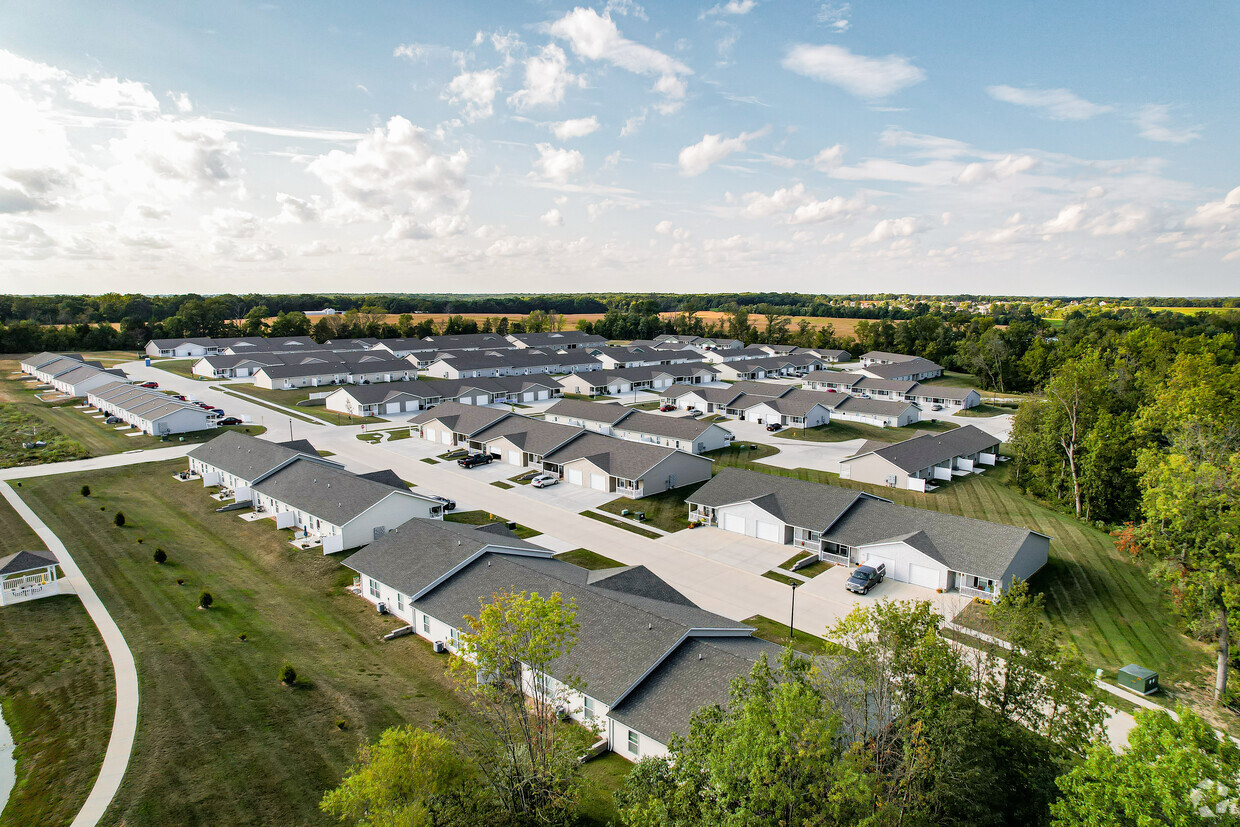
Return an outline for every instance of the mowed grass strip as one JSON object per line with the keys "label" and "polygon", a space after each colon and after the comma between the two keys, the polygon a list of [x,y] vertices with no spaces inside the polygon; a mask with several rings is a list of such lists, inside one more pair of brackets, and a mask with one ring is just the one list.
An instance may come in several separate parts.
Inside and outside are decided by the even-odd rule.
{"label": "mowed grass strip", "polygon": [[589,570],[595,570],[622,567],[624,564],[585,548],[580,548],[556,554],[555,558]]}
{"label": "mowed grass strip", "polygon": [[[93,622],[76,596],[64,595],[8,606],[0,610],[0,704],[16,745],[16,783],[0,816],[0,825],[45,825],[70,823],[84,802],[98,774],[110,735],[115,706],[115,684],[109,654]],[[31,542],[20,547],[33,548]]]}
{"label": "mowed grass strip", "polygon": [[[354,576],[335,559],[293,549],[269,521],[246,522],[231,514],[217,514],[201,485],[173,483],[169,475],[185,466],[183,460],[25,481],[20,493],[68,546],[121,629],[136,658],[141,689],[140,725],[128,774],[104,821],[134,824],[216,824],[327,823],[316,805],[324,790],[337,784],[362,740],[400,723],[428,726],[441,710],[461,710],[443,671],[443,661],[414,636],[383,644],[378,638],[398,622],[378,616],[370,605],[343,590]],[[281,687],[276,674],[286,660],[298,669],[299,687]],[[202,589],[212,592],[216,606],[207,612],[195,608]],[[161,567],[151,560],[155,547],[165,548],[170,561]],[[126,513],[127,527],[118,530],[111,519],[117,510]],[[93,495],[84,499],[77,491],[86,482]]]}
{"label": "mowed grass strip", "polygon": [[653,526],[669,533],[688,528],[688,506],[685,500],[705,483],[701,482],[683,486],[641,498],[637,500],[621,497],[598,506],[600,510],[628,519],[621,512],[627,509],[630,513],[641,512],[646,515],[646,522]]}

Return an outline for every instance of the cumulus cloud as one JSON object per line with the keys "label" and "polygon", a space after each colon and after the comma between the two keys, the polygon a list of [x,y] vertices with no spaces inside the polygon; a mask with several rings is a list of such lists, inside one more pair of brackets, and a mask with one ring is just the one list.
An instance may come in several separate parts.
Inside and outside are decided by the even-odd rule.
{"label": "cumulus cloud", "polygon": [[1240,187],[1236,187],[1227,193],[1223,199],[1206,203],[1196,208],[1191,216],[1184,221],[1187,226],[1214,229],[1233,227],[1240,223]]}
{"label": "cumulus cloud", "polygon": [[534,162],[534,168],[542,177],[561,184],[566,183],[584,168],[584,156],[579,151],[557,148],[547,143],[540,143],[536,146],[541,156]]}
{"label": "cumulus cloud", "polygon": [[987,93],[996,100],[1032,109],[1046,117],[1056,120],[1086,120],[1106,112],[1111,111],[1112,107],[1093,103],[1080,97],[1069,90],[1061,88],[1053,89],[1018,88],[1007,85],[995,85],[986,87]]}
{"label": "cumulus cloud", "polygon": [[592,9],[578,7],[551,25],[550,32],[555,38],[567,41],[574,54],[583,59],[607,62],[631,73],[647,76],[656,76],[653,90],[662,96],[663,100],[656,108],[665,113],[676,111],[683,103],[687,90],[686,77],[694,73],[686,65],[657,50],[624,37],[609,16],[599,14]]}
{"label": "cumulus cloud", "polygon": [[[393,116],[386,125],[371,131],[351,152],[337,149],[315,158],[307,164],[307,170],[329,187],[333,204],[326,216],[338,221],[404,220],[404,229],[415,223],[431,221],[443,215],[456,216],[467,208],[471,196],[465,182],[469,156],[462,148],[451,154],[437,152],[428,134],[401,116]],[[442,226],[461,226],[446,221]]]}
{"label": "cumulus cloud", "polygon": [[278,191],[275,198],[281,207],[281,213],[275,218],[276,223],[287,224],[296,224],[313,222],[320,218],[321,210],[317,203]]}
{"label": "cumulus cloud", "polygon": [[838,144],[820,150],[811,160],[812,166],[817,170],[824,172],[829,172],[839,167],[842,162],[844,151],[843,145]]}
{"label": "cumulus cloud", "polygon": [[672,220],[664,219],[657,223],[654,228],[654,231],[659,234],[666,235],[671,233],[674,227]]}
{"label": "cumulus cloud", "polygon": [[1176,128],[1171,125],[1171,109],[1170,105],[1150,104],[1140,107],[1134,119],[1140,131],[1140,136],[1149,140],[1167,143],[1187,143],[1200,137],[1201,126],[1192,126]]}
{"label": "cumulus cloud", "polygon": [[852,246],[859,247],[895,239],[904,238],[929,230],[930,225],[918,217],[902,217],[904,218],[886,219],[880,220],[868,234],[853,241]]}
{"label": "cumulus cloud", "polygon": [[160,108],[157,99],[144,83],[114,78],[82,79],[70,84],[66,91],[70,99],[96,109],[112,111],[158,112]]}
{"label": "cumulus cloud", "polygon": [[998,160],[986,162],[975,162],[966,165],[956,178],[957,182],[963,184],[973,184],[988,181],[1003,180],[1037,167],[1037,159],[1027,155],[1008,155]]}
{"label": "cumulus cloud", "polygon": [[259,218],[254,214],[234,208],[216,208],[209,214],[203,217],[200,222],[203,229],[217,236],[236,239],[253,237],[258,231],[261,223]]}
{"label": "cumulus cloud", "polygon": [[571,119],[550,124],[551,128],[557,139],[562,141],[587,136],[600,129],[600,124],[596,115],[584,118]]}
{"label": "cumulus cloud", "polygon": [[848,218],[852,217],[865,208],[865,200],[859,196],[848,200],[842,196],[834,196],[825,200],[814,200],[800,206],[795,209],[791,218],[791,224],[809,224]]}
{"label": "cumulus cloud", "polygon": [[765,128],[749,133],[742,133],[736,137],[726,138],[720,134],[707,134],[696,144],[684,147],[679,153],[678,160],[681,175],[688,177],[700,175],[711,166],[736,152],[745,150],[749,141],[765,135],[769,132],[769,128]]}
{"label": "cumulus cloud", "polygon": [[493,113],[493,101],[500,89],[500,72],[492,69],[473,72],[463,71],[451,81],[441,97],[452,104],[461,108],[467,120],[471,122],[490,117]]}
{"label": "cumulus cloud", "polygon": [[563,225],[564,220],[560,210],[556,208],[553,208],[541,215],[539,219],[542,224],[548,227],[558,227]]}
{"label": "cumulus cloud", "polygon": [[715,16],[739,16],[746,15],[757,6],[756,0],[728,0],[728,2],[716,5],[702,12],[700,18]]}
{"label": "cumulus cloud", "polygon": [[[0,146],[0,213],[50,209],[60,205],[60,193],[71,188],[78,175],[76,162],[64,127],[53,119],[46,109],[9,87],[0,84]],[[41,65],[17,60],[8,53],[0,52],[0,57],[7,55],[10,60],[7,68],[0,62],[0,72],[18,73],[27,72],[42,76]]]}
{"label": "cumulus cloud", "polygon": [[172,241],[164,234],[138,229],[125,229],[118,234],[118,239],[124,246],[152,249],[167,249],[172,247]]}
{"label": "cumulus cloud", "polygon": [[224,188],[239,188],[239,146],[229,138],[223,125],[203,117],[186,120],[157,119],[135,122],[127,127],[124,137],[111,141],[111,149],[118,162],[109,172],[110,179],[118,190],[142,193],[152,192],[175,198],[185,197]]}
{"label": "cumulus cloud", "polygon": [[782,62],[784,68],[812,79],[831,84],[858,98],[873,100],[887,97],[903,89],[921,82],[925,79],[925,72],[903,56],[870,57],[855,54],[843,47],[830,44],[819,45],[797,44],[790,49]]}
{"label": "cumulus cloud", "polygon": [[581,84],[583,79],[567,70],[567,57],[562,48],[555,44],[548,44],[536,55],[527,58],[524,64],[524,86],[508,98],[509,104],[520,111],[538,107],[554,107],[563,101],[568,87]]}
{"label": "cumulus cloud", "polygon": [[852,8],[849,3],[824,2],[820,5],[815,17],[816,22],[828,27],[838,33],[846,32],[850,27],[849,16]]}
{"label": "cumulus cloud", "polygon": [[742,205],[739,215],[750,218],[763,218],[780,213],[785,213],[797,206],[807,203],[811,198],[806,192],[803,183],[797,183],[791,187],[779,188],[770,195],[760,192],[749,192],[740,197]]}
{"label": "cumulus cloud", "polygon": [[1080,228],[1086,212],[1086,205],[1081,203],[1064,206],[1054,218],[1048,220],[1041,225],[1041,233],[1051,235],[1076,231]]}

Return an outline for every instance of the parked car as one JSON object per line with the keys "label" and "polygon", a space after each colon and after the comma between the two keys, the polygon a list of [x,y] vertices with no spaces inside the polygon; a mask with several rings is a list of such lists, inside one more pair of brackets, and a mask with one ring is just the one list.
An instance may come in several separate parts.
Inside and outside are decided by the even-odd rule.
{"label": "parked car", "polygon": [[766,425],[766,429],[768,432],[772,432],[780,430],[782,428],[782,424],[773,422]]}
{"label": "parked car", "polygon": [[213,406],[207,403],[201,401],[197,401],[193,403],[202,408],[207,409],[211,409]]}
{"label": "parked car", "polygon": [[675,407],[671,405],[663,405],[659,407],[659,412],[669,412],[675,410]]}
{"label": "parked car", "polygon": [[438,495],[428,494],[427,496],[431,499],[439,502],[442,504],[445,511],[455,510],[457,503],[449,498]]}
{"label": "parked car", "polygon": [[936,404],[931,407],[932,412],[933,411],[939,411],[943,410],[943,406],[941,405]]}
{"label": "parked car", "polygon": [[536,488],[544,488],[558,483],[559,479],[556,475],[550,474],[539,474],[532,479],[530,484]]}
{"label": "parked car", "polygon": [[150,381],[139,384],[139,386],[144,388],[153,389],[158,389],[159,387],[158,383],[154,381]]}
{"label": "parked car", "polygon": [[470,454],[456,461],[459,466],[465,468],[472,468],[477,466],[491,463],[495,457],[486,453]]}
{"label": "parked car", "polygon": [[877,562],[868,562],[856,568],[846,582],[846,587],[849,591],[863,595],[868,593],[873,587],[881,583],[885,578],[885,563]]}
{"label": "parked car", "polygon": [[123,420],[119,417],[113,415],[105,418],[105,424],[120,424]]}
{"label": "parked car", "polygon": [[171,397],[180,401],[187,401],[186,397],[184,395],[178,394],[173,394]]}
{"label": "parked car", "polygon": [[234,417],[226,417],[219,420],[217,424],[223,426],[238,425],[243,424],[241,419]]}

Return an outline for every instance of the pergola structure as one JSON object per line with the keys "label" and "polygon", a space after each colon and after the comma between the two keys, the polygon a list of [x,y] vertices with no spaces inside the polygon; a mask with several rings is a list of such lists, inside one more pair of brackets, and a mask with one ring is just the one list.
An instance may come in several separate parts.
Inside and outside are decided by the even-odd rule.
{"label": "pergola structure", "polygon": [[0,559],[0,606],[8,605],[60,594],[59,580],[57,574],[57,560],[55,554],[49,551],[21,551]]}

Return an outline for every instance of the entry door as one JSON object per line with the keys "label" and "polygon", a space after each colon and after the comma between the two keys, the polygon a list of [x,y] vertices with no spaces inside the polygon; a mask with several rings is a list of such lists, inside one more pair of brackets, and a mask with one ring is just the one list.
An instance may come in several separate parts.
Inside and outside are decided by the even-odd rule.
{"label": "entry door", "polygon": [[779,528],[777,524],[760,520],[756,522],[756,534],[759,539],[775,542],[779,542]]}
{"label": "entry door", "polygon": [[583,475],[581,469],[567,469],[566,474],[566,478],[568,482],[579,486],[583,484]]}
{"label": "entry door", "polygon": [[746,522],[744,517],[739,515],[723,514],[722,527],[725,531],[741,534],[746,534]]}
{"label": "entry door", "polygon": [[605,474],[590,473],[590,487],[595,490],[604,491],[608,491],[607,478]]}
{"label": "entry door", "polygon": [[939,588],[940,582],[939,573],[932,568],[915,564],[910,564],[909,569],[909,582],[915,585],[921,586],[926,588],[935,589]]}

